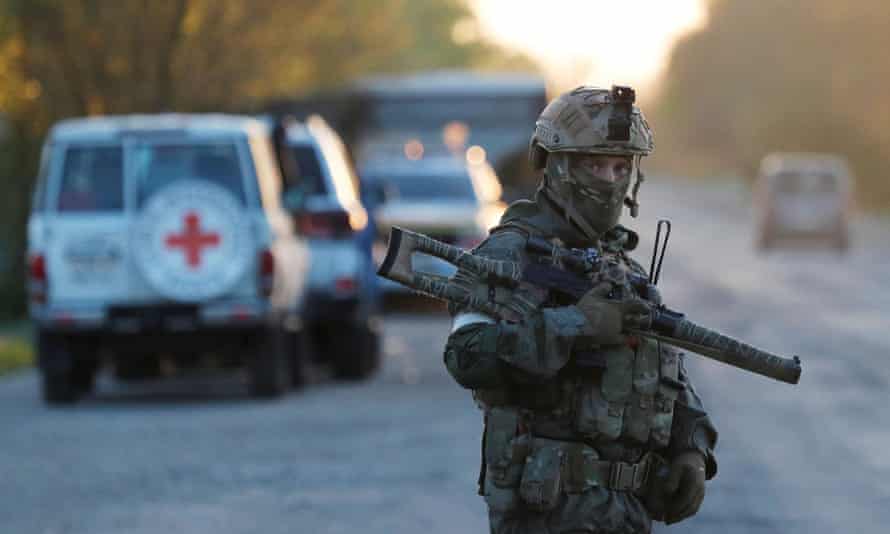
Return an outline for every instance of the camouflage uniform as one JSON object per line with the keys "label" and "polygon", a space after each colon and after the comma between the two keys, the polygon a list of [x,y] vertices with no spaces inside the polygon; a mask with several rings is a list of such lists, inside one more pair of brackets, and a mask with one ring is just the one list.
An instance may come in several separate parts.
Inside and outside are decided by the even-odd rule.
{"label": "camouflage uniform", "polygon": [[[444,358],[447,369],[460,385],[469,389],[486,416],[479,488],[488,505],[492,533],[648,533],[653,519],[665,519],[665,498],[660,489],[674,458],[693,450],[702,456],[708,480],[717,472],[713,449],[718,435],[684,369],[682,355],[666,345],[630,337],[622,344],[592,345],[586,317],[575,304],[545,290],[523,283],[514,288],[492,285],[461,269],[454,277],[478,291],[480,296],[527,311],[512,318],[494,318],[469,310],[451,309],[455,323],[446,345]],[[488,238],[473,251],[477,255],[522,263],[559,263],[552,255],[530,252],[526,245],[529,238],[538,237],[562,246],[592,249],[605,267],[599,274],[630,294],[639,293],[629,279],[645,275],[643,268],[626,255],[636,242],[636,234],[618,225],[593,236],[577,227],[545,182],[533,200],[513,203]],[[644,296],[657,301],[655,292]]]}

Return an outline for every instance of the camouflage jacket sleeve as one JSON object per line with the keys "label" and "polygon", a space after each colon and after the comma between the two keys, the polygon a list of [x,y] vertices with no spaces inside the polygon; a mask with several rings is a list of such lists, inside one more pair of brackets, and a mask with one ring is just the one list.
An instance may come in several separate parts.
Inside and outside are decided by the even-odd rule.
{"label": "camouflage jacket sleeve", "polygon": [[[516,381],[525,382],[549,379],[568,363],[573,345],[582,334],[586,321],[578,309],[572,306],[541,309],[533,305],[525,307],[526,311],[514,320],[498,319],[453,306],[449,309],[456,320],[446,345],[444,358],[447,369],[461,386],[472,389],[500,387]],[[495,259],[518,261],[524,261],[525,238],[516,231],[504,231],[493,235],[477,248],[473,253]],[[490,288],[484,280],[475,280],[472,274],[460,271],[454,276],[457,280],[484,293],[491,291],[490,295],[499,301],[506,302],[515,296],[510,292],[521,291],[502,287]],[[533,302],[533,295],[523,295]]]}
{"label": "camouflage jacket sleeve", "polygon": [[680,359],[679,379],[687,386],[676,400],[672,428],[671,439],[666,454],[670,458],[689,450],[696,450],[704,456],[706,461],[706,479],[712,479],[718,470],[714,450],[719,436],[716,428],[705,411],[703,404],[690,379],[685,367],[682,353]]}

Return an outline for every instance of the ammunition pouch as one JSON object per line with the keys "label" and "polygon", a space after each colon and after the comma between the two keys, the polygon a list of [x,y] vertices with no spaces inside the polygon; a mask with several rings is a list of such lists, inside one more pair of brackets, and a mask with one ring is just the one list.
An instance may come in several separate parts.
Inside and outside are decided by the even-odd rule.
{"label": "ammunition pouch", "polygon": [[494,408],[488,412],[484,442],[483,493],[490,508],[502,511],[520,506],[536,512],[546,512],[558,506],[564,494],[579,494],[596,487],[621,492],[631,492],[643,498],[648,508],[649,494],[653,495],[652,502],[656,504],[664,484],[655,484],[660,480],[657,474],[664,470],[666,479],[666,462],[655,453],[647,453],[636,463],[601,460],[596,450],[584,443],[547,439],[520,432],[521,426],[518,412],[511,408]]}
{"label": "ammunition pouch", "polygon": [[680,391],[672,384],[684,385],[678,381],[679,359],[673,351],[657,342],[643,340],[636,350],[621,346],[601,349],[597,357],[604,365],[599,384],[587,382],[581,384],[574,399],[575,429],[588,440],[629,438],[638,443],[652,443],[655,448],[667,447],[670,441],[675,405]]}
{"label": "ammunition pouch", "polygon": [[637,463],[600,460],[596,450],[582,443],[553,440],[534,437],[531,442],[531,451],[526,460],[519,488],[520,497],[529,509],[540,512],[552,510],[558,504],[562,494],[579,494],[596,487],[618,492],[630,492],[641,496],[649,493],[650,469],[663,461],[656,454],[648,453]]}
{"label": "ammunition pouch", "polygon": [[545,512],[553,509],[558,505],[562,494],[563,470],[565,452],[559,445],[549,445],[541,446],[535,442],[535,449],[526,460],[519,488],[520,497],[529,509],[539,512]]}
{"label": "ammunition pouch", "polygon": [[528,434],[519,434],[520,416],[517,409],[510,407],[496,407],[490,409],[486,417],[485,432],[483,442],[484,482],[490,482],[496,486],[504,488],[517,486],[522,475],[522,468],[528,453]]}

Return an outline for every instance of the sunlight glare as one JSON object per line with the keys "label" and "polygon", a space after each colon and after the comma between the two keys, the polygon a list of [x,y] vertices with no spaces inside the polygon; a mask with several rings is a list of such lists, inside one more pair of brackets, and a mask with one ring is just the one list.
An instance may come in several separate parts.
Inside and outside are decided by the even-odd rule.
{"label": "sunlight glare", "polygon": [[552,84],[561,87],[585,83],[608,86],[613,83],[630,84],[646,87],[655,82],[667,59],[670,48],[678,37],[704,25],[706,14],[703,0],[625,0],[621,2],[597,0],[552,0],[545,5],[535,2],[518,2],[514,0],[471,0],[471,4],[480,20],[481,32],[493,41],[528,54],[542,64],[544,73]]}

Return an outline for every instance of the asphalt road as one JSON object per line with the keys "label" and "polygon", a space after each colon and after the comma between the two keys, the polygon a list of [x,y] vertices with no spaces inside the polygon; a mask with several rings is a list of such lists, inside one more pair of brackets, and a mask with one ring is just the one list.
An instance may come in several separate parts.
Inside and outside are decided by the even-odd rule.
{"label": "asphalt road", "polygon": [[[475,493],[481,422],[470,395],[451,382],[441,363],[441,350],[449,325],[441,313],[402,313],[387,317],[384,368],[373,380],[358,384],[322,383],[276,402],[248,401],[240,376],[200,376],[127,388],[103,379],[95,396],[69,409],[48,409],[39,401],[37,376],[31,371],[0,380],[0,532],[5,533],[310,533],[487,533],[484,504]],[[801,385],[791,387],[691,356],[687,365],[721,433],[718,449],[719,470],[698,517],[675,526],[656,528],[659,532],[784,533],[884,533],[890,524],[890,355],[886,315],[890,308],[890,244],[885,237],[890,225],[870,220],[857,225],[852,253],[844,257],[828,252],[796,251],[760,256],[754,254],[745,193],[738,188],[662,185],[651,179],[642,191],[644,217],[631,224],[649,238],[658,217],[670,217],[675,225],[660,284],[666,301],[695,320],[781,354],[799,354],[805,362]],[[648,265],[650,240],[644,239],[637,258]]]}

